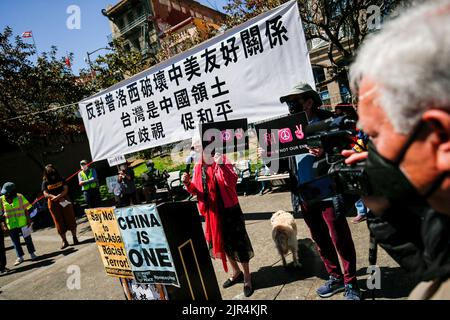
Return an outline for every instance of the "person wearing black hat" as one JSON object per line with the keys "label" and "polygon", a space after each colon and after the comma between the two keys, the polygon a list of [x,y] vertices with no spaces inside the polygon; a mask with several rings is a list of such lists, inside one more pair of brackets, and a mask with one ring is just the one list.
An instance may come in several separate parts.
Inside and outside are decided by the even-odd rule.
{"label": "person wearing black hat", "polygon": [[83,192],[83,195],[88,208],[97,208],[100,204],[100,199],[99,184],[96,171],[94,168],[90,168],[88,162],[85,160],[81,160],[80,165],[81,169],[78,175],[78,180]]}
{"label": "person wearing black hat", "polygon": [[[314,240],[318,246],[321,257],[330,276],[329,280],[323,285],[317,289],[317,294],[323,298],[329,297],[341,291],[345,291],[346,300],[360,300],[360,293],[357,285],[356,270],[356,253],[350,230],[344,214],[337,214],[334,208],[332,200],[315,205],[306,205],[298,191],[299,185],[308,181],[314,176],[313,167],[317,161],[323,157],[323,148],[309,149],[309,154],[302,154],[289,158],[292,203],[294,211],[299,212],[301,207],[301,212]],[[333,117],[331,112],[321,109],[322,102],[318,93],[308,83],[299,83],[289,92],[280,98],[280,102],[288,105],[290,115],[305,111],[310,124]],[[338,256],[342,259],[343,272],[341,269]]]}
{"label": "person wearing black hat", "polygon": [[22,234],[24,238],[28,251],[32,260],[36,260],[35,248],[30,234],[26,235],[24,230],[31,227],[31,220],[29,216],[29,210],[32,206],[24,196],[17,192],[15,184],[11,182],[6,182],[1,189],[0,206],[0,214],[3,218],[2,227],[4,231],[9,230],[10,237],[13,243],[17,255],[17,259],[14,265],[20,265],[24,260],[24,253],[20,243],[20,235]]}

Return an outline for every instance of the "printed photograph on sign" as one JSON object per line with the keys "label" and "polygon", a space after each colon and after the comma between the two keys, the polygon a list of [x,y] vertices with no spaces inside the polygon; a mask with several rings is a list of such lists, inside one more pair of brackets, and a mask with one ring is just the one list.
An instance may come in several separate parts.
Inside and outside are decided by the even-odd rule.
{"label": "printed photograph on sign", "polygon": [[158,212],[155,205],[140,205],[115,209],[115,214],[121,234],[122,235],[128,258],[135,279],[137,283],[146,284],[159,284],[179,286],[178,278],[170,250]]}

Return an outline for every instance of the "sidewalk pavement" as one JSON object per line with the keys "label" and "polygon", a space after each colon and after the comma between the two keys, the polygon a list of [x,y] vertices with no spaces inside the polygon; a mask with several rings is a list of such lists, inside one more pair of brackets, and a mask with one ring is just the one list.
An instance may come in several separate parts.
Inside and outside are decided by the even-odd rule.
{"label": "sidewalk pavement", "polygon": [[[106,275],[87,218],[81,218],[78,222],[79,245],[60,250],[60,239],[54,228],[39,230],[32,235],[39,259],[35,261],[29,260],[29,254],[25,254],[26,261],[17,267],[12,266],[16,257],[10,238],[5,238],[8,266],[12,272],[0,277],[0,300],[26,299],[30,300],[49,299],[67,300],[65,299],[123,300],[124,296],[118,279]],[[239,198],[245,215],[247,230],[256,255],[249,263],[255,290],[251,298],[245,298],[242,291],[243,285],[239,284],[227,289],[220,288],[229,275],[224,272],[220,261],[212,260],[223,299],[282,300],[305,300],[320,299],[314,292],[328,277],[303,219],[297,218],[299,251],[302,267],[298,269],[291,266],[284,268],[271,238],[270,216],[277,210],[291,211],[289,192],[272,192],[263,196],[253,195]],[[376,291],[376,299],[405,299],[414,286],[412,279],[379,247],[378,252],[378,264],[381,268],[381,290]],[[365,223],[353,225],[348,218],[356,248],[358,277],[361,288],[366,288],[368,258],[369,234]],[[70,289],[70,276],[79,268],[81,276],[80,289]],[[329,298],[339,300],[344,298],[342,293]],[[371,293],[365,292],[366,299],[371,299]],[[293,260],[290,254],[287,258],[288,263]],[[68,233],[69,243],[71,238]]]}

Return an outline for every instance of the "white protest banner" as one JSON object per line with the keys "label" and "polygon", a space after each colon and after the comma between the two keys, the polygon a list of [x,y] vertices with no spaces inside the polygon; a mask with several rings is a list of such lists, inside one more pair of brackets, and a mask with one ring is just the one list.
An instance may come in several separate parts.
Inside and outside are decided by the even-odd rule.
{"label": "white protest banner", "polygon": [[279,97],[287,93],[293,86],[302,81],[315,86],[303,29],[296,1],[291,1],[246,22],[191,49],[115,85],[79,103],[79,107],[89,141],[92,159],[96,161],[114,157],[120,154],[127,154],[165,144],[179,141],[193,137],[201,123],[223,121],[245,118],[251,123],[287,113],[287,108],[280,103]]}
{"label": "white protest banner", "polygon": [[179,282],[174,263],[161,221],[155,205],[142,205],[115,209],[115,213],[125,247],[128,259],[135,279],[137,283],[163,284],[179,286]]}

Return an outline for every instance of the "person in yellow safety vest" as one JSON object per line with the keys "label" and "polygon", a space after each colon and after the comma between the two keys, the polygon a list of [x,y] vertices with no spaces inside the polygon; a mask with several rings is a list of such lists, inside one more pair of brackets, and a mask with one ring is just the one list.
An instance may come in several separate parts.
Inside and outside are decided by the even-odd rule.
{"label": "person in yellow safety vest", "polygon": [[100,205],[100,201],[99,184],[97,176],[95,169],[89,167],[87,160],[81,160],[80,165],[82,170],[78,174],[79,185],[81,186],[86,204],[87,204],[88,208],[95,208]]}
{"label": "person in yellow safety vest", "polygon": [[23,235],[29,253],[32,260],[37,258],[32,240],[31,234],[29,234],[31,226],[31,220],[29,216],[29,210],[32,206],[24,196],[16,191],[15,183],[7,182],[3,186],[1,192],[2,196],[0,198],[0,215],[4,217],[4,222],[2,222],[2,227],[4,231],[9,230],[9,233],[18,257],[14,265],[18,265],[24,261],[24,253],[20,243],[20,235]]}

